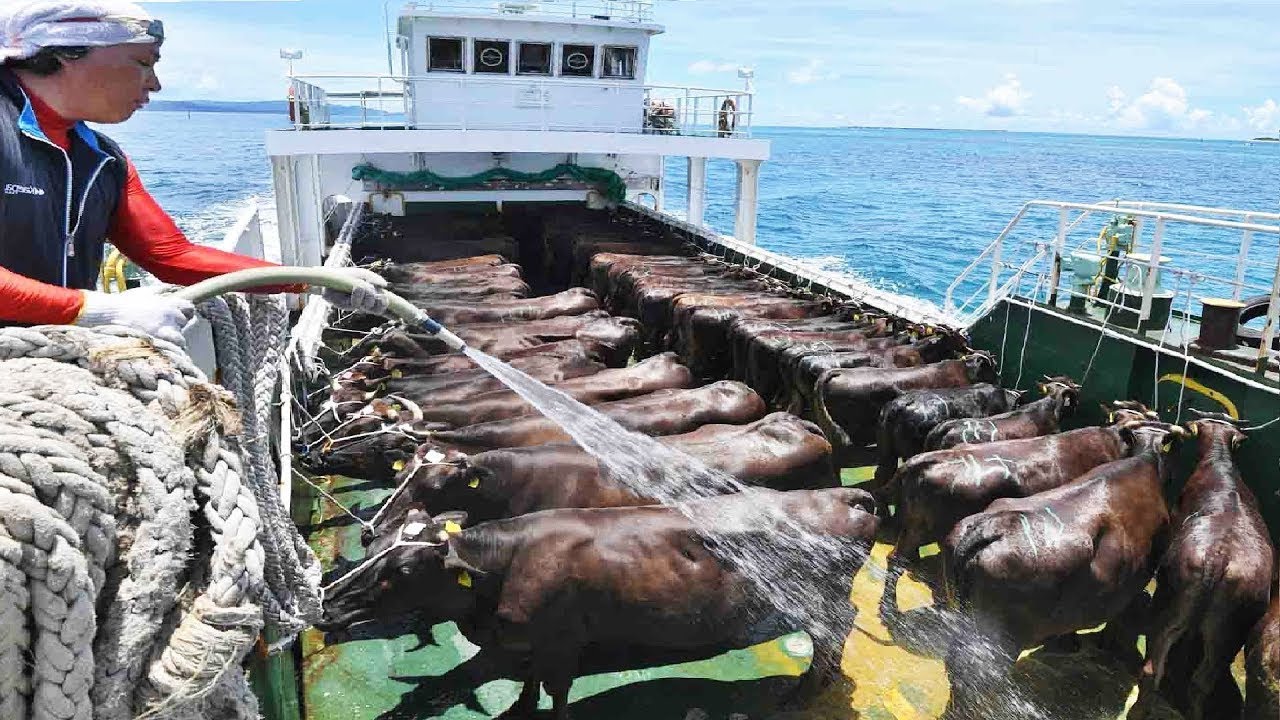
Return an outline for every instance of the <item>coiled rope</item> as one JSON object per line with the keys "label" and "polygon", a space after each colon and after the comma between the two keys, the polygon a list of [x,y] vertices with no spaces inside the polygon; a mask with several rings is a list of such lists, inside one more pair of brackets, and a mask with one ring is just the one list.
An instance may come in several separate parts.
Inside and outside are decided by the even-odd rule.
{"label": "coiled rope", "polygon": [[[234,396],[208,381],[179,348],[124,328],[37,327],[0,329],[0,718],[131,720],[135,718],[257,718],[257,705],[240,664],[266,624],[287,636],[318,617],[319,567],[283,511],[272,466],[263,456],[278,358],[271,358],[286,321],[279,300],[235,298],[204,310],[218,330],[221,361]],[[228,343],[233,330],[243,342]]]}

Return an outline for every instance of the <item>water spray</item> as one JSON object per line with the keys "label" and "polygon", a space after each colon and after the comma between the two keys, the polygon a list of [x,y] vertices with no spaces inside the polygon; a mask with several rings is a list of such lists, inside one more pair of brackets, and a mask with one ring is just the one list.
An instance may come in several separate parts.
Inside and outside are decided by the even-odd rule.
{"label": "water spray", "polygon": [[[294,285],[307,285],[350,293],[361,281],[345,269],[290,267],[266,267],[243,270],[215,277],[177,291],[176,296],[197,304],[229,292],[266,287]],[[428,314],[405,299],[388,291],[382,290],[388,301],[388,311],[413,329],[419,329],[440,340],[453,351],[461,352],[467,349],[466,342],[434,320]]]}

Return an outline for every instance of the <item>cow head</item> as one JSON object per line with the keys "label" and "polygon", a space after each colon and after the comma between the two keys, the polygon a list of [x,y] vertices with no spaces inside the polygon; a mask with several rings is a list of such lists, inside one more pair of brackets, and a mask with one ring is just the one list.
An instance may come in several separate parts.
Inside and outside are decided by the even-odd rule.
{"label": "cow head", "polygon": [[389,480],[410,462],[417,447],[429,440],[434,428],[421,423],[404,423],[388,421],[378,417],[364,417],[349,425],[348,429],[361,431],[326,440],[317,447],[311,447],[301,455],[299,462],[310,471],[319,474],[333,474],[370,480]]}
{"label": "cow head", "polygon": [[1240,426],[1248,424],[1243,420],[1234,418],[1224,413],[1211,413],[1189,408],[1190,412],[1196,415],[1198,419],[1187,424],[1187,430],[1191,435],[1201,438],[1202,448],[1207,444],[1227,444],[1232,451],[1237,450],[1247,438]]}
{"label": "cow head", "polygon": [[1107,416],[1107,424],[1121,426],[1132,421],[1159,421],[1159,416],[1156,412],[1149,410],[1142,402],[1131,400],[1121,401],[1117,400],[1100,406],[1102,410]]}
{"label": "cow head", "polygon": [[977,350],[963,358],[968,378],[974,383],[988,383],[995,384],[999,381],[996,363],[992,355],[988,351]]}
{"label": "cow head", "polygon": [[490,470],[472,465],[465,454],[454,450],[440,450],[430,444],[424,444],[417,447],[409,460],[397,462],[394,466],[399,471],[395,478],[396,490],[382,505],[372,522],[373,530],[362,538],[372,553],[379,549],[378,544],[387,545],[385,529],[400,526],[414,509],[430,512],[446,508],[455,509],[468,507],[484,482],[493,478]]}
{"label": "cow head", "polygon": [[[382,550],[368,554],[367,559],[323,589],[323,615],[317,627],[328,634],[340,636],[359,628],[363,638],[398,635],[403,631],[396,625],[409,615],[429,624],[464,618],[474,606],[473,580],[482,573],[461,560],[452,545],[456,536],[462,535],[467,513],[449,512],[432,517],[419,509],[407,515],[404,523],[389,530],[390,540]],[[386,628],[380,636],[379,627]]]}
{"label": "cow head", "polygon": [[1040,383],[1038,387],[1043,396],[1053,397],[1059,418],[1063,418],[1071,416],[1077,408],[1079,403],[1080,386],[1067,376],[1059,376],[1053,377],[1045,376],[1044,382]]}
{"label": "cow head", "polygon": [[1130,421],[1123,424],[1120,429],[1121,435],[1129,445],[1133,455],[1148,452],[1154,452],[1161,457],[1170,453],[1187,434],[1186,430],[1181,426],[1157,421]]}

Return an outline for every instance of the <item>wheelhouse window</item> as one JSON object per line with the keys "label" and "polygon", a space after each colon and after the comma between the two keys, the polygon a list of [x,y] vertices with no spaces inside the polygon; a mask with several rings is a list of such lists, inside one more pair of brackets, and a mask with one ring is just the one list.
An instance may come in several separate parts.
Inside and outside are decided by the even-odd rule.
{"label": "wheelhouse window", "polygon": [[510,41],[482,40],[474,40],[474,63],[473,68],[475,73],[502,74],[510,74]]}
{"label": "wheelhouse window", "polygon": [[428,41],[428,70],[435,72],[464,72],[464,40],[460,38],[430,37]]}
{"label": "wheelhouse window", "polygon": [[560,75],[574,77],[594,77],[596,47],[590,45],[577,45],[565,44],[562,50]]}
{"label": "wheelhouse window", "polygon": [[550,75],[552,62],[552,45],[548,43],[522,43],[518,43],[518,58],[517,73],[521,75]]}
{"label": "wheelhouse window", "polygon": [[626,47],[604,46],[603,51],[603,64],[602,77],[620,79],[632,79],[636,78],[637,48],[633,47]]}

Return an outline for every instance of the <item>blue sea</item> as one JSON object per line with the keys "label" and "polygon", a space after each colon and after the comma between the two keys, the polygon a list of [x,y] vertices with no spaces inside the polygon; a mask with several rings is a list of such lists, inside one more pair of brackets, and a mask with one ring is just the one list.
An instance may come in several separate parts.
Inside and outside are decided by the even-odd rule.
{"label": "blue sea", "polygon": [[[955,275],[1000,232],[1025,201],[1038,198],[1091,202],[1115,198],[1151,200],[1280,212],[1280,144],[955,130],[758,128],[756,136],[772,140],[773,158],[762,168],[758,242],[761,246],[927,300],[938,301]],[[141,113],[124,125],[104,129],[129,152],[151,191],[194,239],[214,238],[249,199],[271,197],[271,174],[263,143],[264,131],[284,126],[284,118],[269,115],[156,112]],[[734,170],[732,162],[710,162],[708,222],[723,232],[733,232]],[[673,158],[667,163],[666,209],[684,211],[686,162]],[[1276,258],[1275,239],[1255,243],[1249,277],[1268,283]],[[1238,233],[1224,233],[1196,241],[1227,256],[1241,239]],[[1029,220],[1028,228],[1053,236],[1057,214],[1043,213]],[[1095,236],[1102,221],[1081,230]]]}

